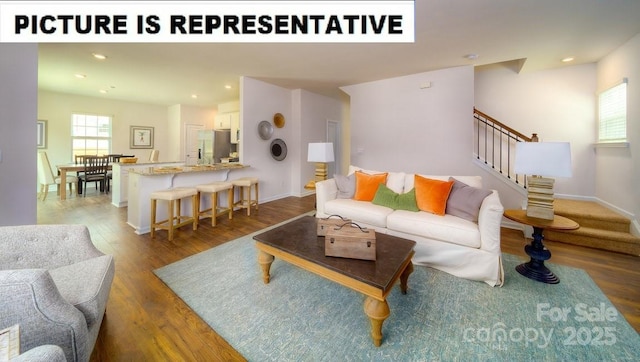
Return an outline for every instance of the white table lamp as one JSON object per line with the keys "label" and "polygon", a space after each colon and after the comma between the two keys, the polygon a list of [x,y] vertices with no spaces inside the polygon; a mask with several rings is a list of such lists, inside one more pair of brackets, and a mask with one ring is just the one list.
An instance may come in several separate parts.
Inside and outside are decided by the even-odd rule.
{"label": "white table lamp", "polygon": [[307,162],[316,162],[315,180],[313,183],[325,180],[327,179],[327,162],[334,162],[333,143],[308,143],[308,157]]}
{"label": "white table lamp", "polygon": [[554,183],[554,179],[548,177],[571,177],[572,173],[570,144],[567,142],[520,142],[516,144],[514,173],[527,175],[528,190],[527,209],[527,216],[551,220],[554,218],[553,204],[554,196],[553,187]]}

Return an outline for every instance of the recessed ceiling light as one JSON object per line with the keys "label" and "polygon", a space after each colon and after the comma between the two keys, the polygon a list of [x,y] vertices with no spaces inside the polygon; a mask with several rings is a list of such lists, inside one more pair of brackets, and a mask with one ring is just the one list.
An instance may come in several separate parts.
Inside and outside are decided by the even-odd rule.
{"label": "recessed ceiling light", "polygon": [[193,94],[192,93],[191,98],[196,99],[198,98],[198,95],[197,94]]}
{"label": "recessed ceiling light", "polygon": [[567,58],[563,58],[562,61],[563,62],[570,62],[574,60],[574,57],[565,57]]}
{"label": "recessed ceiling light", "polygon": [[102,54],[96,53],[92,53],[93,57],[99,60],[106,60],[107,58],[107,56]]}
{"label": "recessed ceiling light", "polygon": [[230,85],[225,85],[225,89],[230,89],[233,87]]}
{"label": "recessed ceiling light", "polygon": [[75,77],[81,79],[85,79],[86,77],[86,75],[78,73],[74,74]]}
{"label": "recessed ceiling light", "polygon": [[470,53],[472,54],[468,54],[464,56],[466,59],[470,60],[474,60],[478,58],[479,57],[478,54],[476,54]]}
{"label": "recessed ceiling light", "polygon": [[103,94],[107,94],[109,92],[106,90],[102,89],[98,91]]}

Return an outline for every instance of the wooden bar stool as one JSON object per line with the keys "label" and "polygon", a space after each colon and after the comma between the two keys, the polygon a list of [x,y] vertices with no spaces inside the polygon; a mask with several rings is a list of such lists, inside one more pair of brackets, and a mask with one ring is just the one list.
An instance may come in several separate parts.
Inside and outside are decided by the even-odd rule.
{"label": "wooden bar stool", "polygon": [[[228,213],[229,220],[231,220],[233,215],[233,184],[229,182],[224,182],[214,182],[196,186],[198,193],[197,199],[199,203],[202,194],[211,193],[211,208],[204,210],[200,210],[200,205],[198,205],[198,216],[211,216],[211,225],[215,227],[217,222],[216,217]],[[219,201],[218,192],[228,191],[228,200],[227,207],[221,207],[218,202]]]}
{"label": "wooden bar stool", "polygon": [[[181,187],[157,191],[151,193],[151,237],[154,237],[155,229],[161,229],[168,230],[168,241],[173,240],[173,235],[174,229],[192,223],[193,225],[193,230],[197,230],[198,212],[197,208],[198,204],[197,198],[198,192],[197,188]],[[156,221],[157,200],[164,200],[169,202],[168,219],[161,221]],[[189,197],[192,199],[192,216],[181,216],[181,200]]]}
{"label": "wooden bar stool", "polygon": [[[258,209],[259,188],[258,183],[258,178],[254,177],[244,177],[231,181],[234,187],[239,187],[240,189],[239,194],[240,200],[235,203],[234,206],[247,209],[247,215],[250,216],[251,206],[255,206],[256,210]],[[251,189],[253,185],[255,192],[255,199],[251,199]]]}

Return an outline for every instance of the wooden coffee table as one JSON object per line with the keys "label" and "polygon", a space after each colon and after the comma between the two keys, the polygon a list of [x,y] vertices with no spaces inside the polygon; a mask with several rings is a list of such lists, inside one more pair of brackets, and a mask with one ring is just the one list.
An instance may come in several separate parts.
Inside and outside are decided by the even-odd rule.
{"label": "wooden coffee table", "polygon": [[365,295],[364,311],[371,321],[371,333],[374,345],[380,346],[382,339],[382,324],[391,312],[386,299],[395,282],[399,279],[402,293],[406,295],[408,278],[413,270],[411,259],[414,254],[415,241],[378,233],[376,235],[376,261],[329,257],[324,255],[324,237],[316,236],[316,217],[306,216],[255,236],[258,252],[258,261],[262,269],[264,284],[270,283],[270,265],[276,257],[332,281],[352,289]]}

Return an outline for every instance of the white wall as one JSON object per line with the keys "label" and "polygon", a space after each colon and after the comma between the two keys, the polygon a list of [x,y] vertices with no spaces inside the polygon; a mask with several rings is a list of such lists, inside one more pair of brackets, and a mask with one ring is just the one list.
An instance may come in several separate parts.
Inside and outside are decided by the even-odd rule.
{"label": "white wall", "polygon": [[[167,160],[181,160],[183,155],[181,144],[182,127],[181,118],[181,104],[177,104],[168,107],[167,112],[167,131],[168,133],[166,146],[167,150],[166,156],[168,157]],[[184,158],[186,162],[186,157],[184,157]]]}
{"label": "white wall", "polygon": [[73,162],[71,144],[71,114],[78,113],[108,115],[112,117],[112,153],[119,153],[136,156],[141,160],[147,160],[151,149],[130,149],[130,125],[139,126],[154,127],[154,148],[160,151],[159,160],[164,161],[176,161],[168,158],[169,152],[168,141],[169,133],[167,129],[167,108],[162,106],[82,96],[44,91],[38,91],[38,119],[47,120],[49,129],[47,153],[52,165]]}
{"label": "white wall", "polygon": [[[472,120],[474,73],[472,66],[464,66],[349,86],[341,88],[351,97],[350,110],[351,164],[370,169],[449,175],[459,175],[478,174],[479,170],[472,165],[472,148],[473,124]],[[432,87],[423,89],[419,86],[430,81]]]}
{"label": "white wall", "polygon": [[[290,147],[295,142],[292,123],[292,98],[290,90],[247,77],[242,77],[240,81],[240,109],[241,121],[240,162],[251,167],[241,171],[232,171],[230,177],[234,178],[249,175],[258,177],[260,181],[260,202],[282,198],[291,194],[291,171],[296,160],[295,153],[295,147]],[[263,119],[272,123],[275,112],[283,114],[287,122],[283,128],[275,128],[271,139],[264,140],[258,136],[258,125]],[[282,139],[287,146],[287,157],[281,161],[277,161],[272,158],[270,151],[271,142],[277,138]]]}
{"label": "white wall", "polygon": [[52,165],[72,162],[71,137],[71,113],[82,113],[108,115],[113,117],[112,132],[112,153],[119,153],[136,156],[141,160],[147,160],[151,149],[130,149],[130,126],[139,126],[154,127],[154,149],[160,150],[159,161],[184,161],[184,155],[182,151],[181,143],[185,123],[201,124],[211,129],[216,111],[214,107],[206,108],[191,106],[177,105],[169,107],[164,106],[74,95],[40,90],[38,94],[38,119],[48,120],[49,131],[47,152]]}
{"label": "white wall", "polygon": [[[300,167],[292,174],[294,181],[294,194],[302,195],[310,192],[304,190],[304,185],[309,181],[315,178],[315,163],[311,163],[307,162],[308,152],[308,144],[315,142],[327,142],[327,120],[332,120],[341,123],[342,107],[342,103],[335,99],[319,95],[304,90],[300,90],[294,93],[300,105],[299,114],[300,122],[301,126],[299,132],[298,145],[300,150],[299,163]],[[328,175],[328,177],[333,177],[333,175]]]}
{"label": "white wall", "polygon": [[[299,196],[308,193],[303,187],[309,179],[313,177],[315,168],[307,162],[307,144],[311,141],[324,140],[326,136],[326,119],[341,120],[342,105],[340,101],[299,89],[290,90],[247,77],[241,77],[240,88],[241,99],[240,104],[241,125],[240,162],[251,167],[241,171],[232,171],[231,179],[247,175],[255,176],[260,179],[260,201],[263,202],[289,196]],[[258,125],[263,119],[273,124],[274,113],[281,113],[285,118],[285,126],[281,128],[274,127],[272,138],[264,141],[258,134]],[[272,158],[270,151],[271,142],[279,137],[287,144],[287,157],[281,161],[277,161]]]}
{"label": "white wall", "polygon": [[600,61],[597,66],[597,87],[598,91],[605,89],[618,82],[624,77],[628,77],[627,96],[627,135],[630,146],[629,148],[597,148],[596,153],[595,167],[597,175],[596,180],[596,196],[605,202],[611,204],[629,212],[631,217],[635,219],[636,227],[640,221],[640,162],[640,104],[640,33]]}
{"label": "white wall", "polygon": [[35,191],[37,181],[36,172],[37,168],[36,164],[37,74],[37,67],[38,51],[37,44],[12,44],[0,43],[0,177],[0,225],[10,225],[35,224],[37,220],[37,212]]}
{"label": "white wall", "polygon": [[[592,64],[569,66],[552,70],[518,74],[507,66],[497,65],[478,68],[475,73],[475,108],[526,135],[537,133],[542,141],[567,141],[571,143],[573,176],[569,178],[556,178],[555,193],[578,197],[592,197],[595,192],[595,170],[593,166],[595,159],[593,143],[596,137],[595,94],[596,84],[595,80],[596,66]],[[523,196],[515,192],[511,188],[492,183],[490,184],[500,191],[504,207],[513,208],[520,207]]]}

